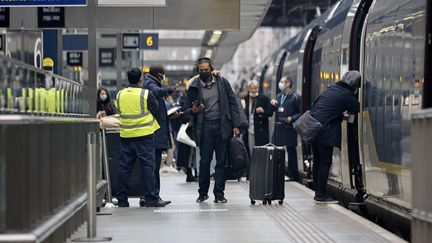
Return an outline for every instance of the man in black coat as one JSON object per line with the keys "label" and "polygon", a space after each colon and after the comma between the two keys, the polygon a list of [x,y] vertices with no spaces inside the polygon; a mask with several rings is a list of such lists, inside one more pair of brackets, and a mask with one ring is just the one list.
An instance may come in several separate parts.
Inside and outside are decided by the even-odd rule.
{"label": "man in black coat", "polygon": [[356,71],[349,71],[344,75],[342,79],[335,84],[329,87],[324,91],[310,110],[310,115],[320,122],[324,126],[319,133],[312,145],[314,161],[313,166],[313,177],[315,188],[315,195],[314,199],[318,202],[325,203],[331,203],[336,202],[331,199],[327,193],[327,182],[332,161],[333,147],[341,148],[341,123],[344,117],[343,113],[347,112],[351,114],[359,113],[359,103],[355,95],[360,85],[361,75]]}
{"label": "man in black coat", "polygon": [[240,133],[239,129],[240,125],[239,108],[233,91],[228,81],[220,75],[213,74],[213,63],[211,59],[207,58],[199,58],[195,64],[196,70],[199,74],[199,77],[193,79],[190,83],[185,104],[184,114],[190,117],[193,124],[192,138],[200,149],[200,154],[201,158],[200,162],[199,183],[199,196],[195,202],[200,203],[208,199],[208,192],[210,184],[210,165],[214,151],[216,155],[215,184],[213,192],[215,196],[214,203],[226,203],[227,199],[224,196],[225,182],[224,173],[226,150],[229,138]]}
{"label": "man in black coat", "polygon": [[[167,110],[165,104],[164,97],[170,94],[178,89],[177,85],[170,87],[162,87],[162,83],[165,79],[165,68],[161,65],[151,65],[149,72],[146,76],[143,83],[143,88],[151,91],[155,96],[158,102],[158,113],[156,117],[155,117],[160,127],[155,133],[155,160],[156,164],[154,172],[156,180],[156,187],[158,191],[158,196],[160,189],[160,175],[159,171],[161,166],[161,162],[162,152],[168,150],[171,146],[170,142],[169,119],[167,114]],[[139,204],[142,205],[143,201]]]}
{"label": "man in black coat", "polygon": [[273,138],[273,144],[280,146],[285,146],[288,153],[288,175],[291,180],[298,180],[298,169],[297,152],[296,148],[297,144],[297,134],[293,127],[293,122],[301,115],[300,106],[300,99],[292,88],[292,81],[287,77],[283,77],[278,84],[281,93],[277,95],[276,99],[272,99],[271,103],[276,114],[275,127]]}
{"label": "man in black coat", "polygon": [[273,110],[270,105],[270,99],[266,95],[258,94],[259,84],[256,80],[251,80],[248,85],[249,94],[245,98],[245,106],[244,110],[247,118],[249,122],[249,126],[248,131],[244,133],[244,137],[243,138],[251,155],[253,146],[261,146],[269,143],[269,119],[273,114]]}

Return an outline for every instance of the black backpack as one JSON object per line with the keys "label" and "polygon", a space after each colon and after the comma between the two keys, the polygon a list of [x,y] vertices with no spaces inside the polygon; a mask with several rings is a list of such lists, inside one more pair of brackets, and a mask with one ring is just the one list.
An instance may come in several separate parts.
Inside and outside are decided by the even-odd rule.
{"label": "black backpack", "polygon": [[227,162],[225,168],[226,179],[237,179],[241,177],[241,173],[243,169],[244,169],[248,166],[249,162],[249,156],[245,145],[241,137],[239,136],[231,138],[229,145],[227,156]]}

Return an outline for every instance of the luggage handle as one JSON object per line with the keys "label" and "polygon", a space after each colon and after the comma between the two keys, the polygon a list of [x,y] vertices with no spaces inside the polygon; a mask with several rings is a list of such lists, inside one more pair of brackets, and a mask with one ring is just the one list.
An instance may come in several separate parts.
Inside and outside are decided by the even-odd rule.
{"label": "luggage handle", "polygon": [[277,147],[277,146],[271,143],[268,143],[262,146],[266,147]]}

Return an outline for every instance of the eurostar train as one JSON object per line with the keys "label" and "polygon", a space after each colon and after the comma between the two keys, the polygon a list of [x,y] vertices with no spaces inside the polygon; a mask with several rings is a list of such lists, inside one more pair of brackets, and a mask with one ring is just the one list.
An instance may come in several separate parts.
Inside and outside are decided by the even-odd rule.
{"label": "eurostar train", "polygon": [[[313,21],[300,32],[281,47],[259,67],[254,68],[250,78],[258,80],[263,93],[273,98],[278,94],[277,83],[284,76],[288,76],[293,82],[294,89],[302,98],[302,111],[308,109],[312,102],[330,85],[338,81],[347,70],[359,70],[363,76],[358,98],[362,108],[353,125],[343,122],[342,149],[335,148],[329,184],[331,195],[344,205],[380,224],[405,238],[410,240],[411,180],[410,117],[411,113],[423,107],[430,107],[430,86],[425,80],[430,73],[424,63],[430,63],[432,54],[426,43],[425,33],[431,33],[430,26],[425,23],[432,18],[427,10],[425,0],[342,0]],[[311,168],[314,162],[310,147],[303,145],[298,147],[299,157],[298,161],[304,183],[311,185]]]}

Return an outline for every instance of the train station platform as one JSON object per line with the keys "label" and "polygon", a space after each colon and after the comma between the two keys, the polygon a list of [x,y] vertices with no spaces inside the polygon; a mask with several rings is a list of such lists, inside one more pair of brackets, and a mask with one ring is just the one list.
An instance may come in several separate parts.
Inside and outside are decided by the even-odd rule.
{"label": "train station platform", "polygon": [[[140,208],[137,198],[129,199],[131,208],[102,208],[101,213],[112,212],[112,215],[103,215],[97,216],[97,224],[98,236],[109,236],[113,238],[112,242],[130,243],[137,242],[157,242],[194,243],[203,242],[210,243],[233,242],[340,242],[405,242],[400,238],[375,224],[336,204],[316,204],[313,199],[313,191],[296,182],[285,182],[285,189],[286,196],[283,205],[278,205],[275,201],[272,205],[250,204],[248,182],[227,181],[225,191],[228,204],[215,204],[211,193],[209,200],[200,204],[196,203],[198,183],[185,183],[185,175],[180,174],[162,174],[161,179],[161,195],[164,199],[174,201],[169,205],[163,208]],[[70,239],[87,236],[85,224]]]}

